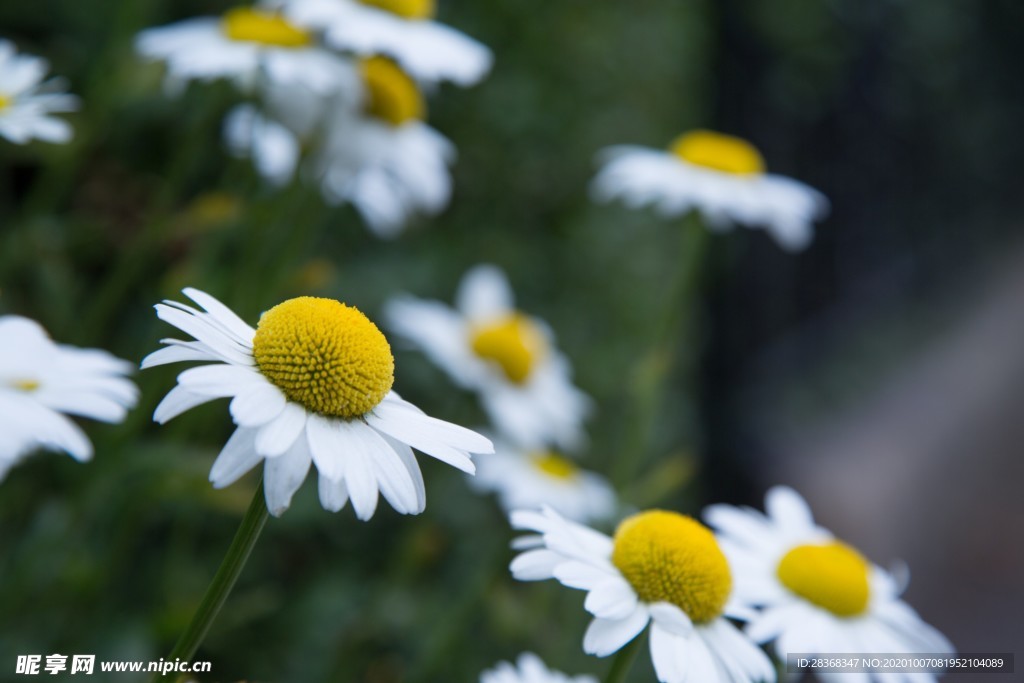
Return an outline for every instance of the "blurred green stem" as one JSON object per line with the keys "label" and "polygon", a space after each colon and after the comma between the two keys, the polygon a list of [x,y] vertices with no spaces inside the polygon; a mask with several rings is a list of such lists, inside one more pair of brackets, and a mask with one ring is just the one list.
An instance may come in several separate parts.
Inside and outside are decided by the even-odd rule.
{"label": "blurred green stem", "polygon": [[[257,489],[238,530],[220,566],[190,623],[170,654],[165,661],[173,662],[177,660],[190,661],[201,644],[235,584],[268,518],[268,510],[265,502],[264,489],[262,481]],[[151,679],[151,683],[158,683],[164,680],[163,674],[157,673]]]}
{"label": "blurred green stem", "polygon": [[640,648],[643,636],[639,635],[621,648],[616,655],[612,663],[607,675],[604,679],[605,683],[623,683],[626,679]]}
{"label": "blurred green stem", "polygon": [[666,383],[679,363],[687,371],[687,383],[690,384],[692,362],[698,344],[694,334],[694,324],[700,301],[700,282],[711,236],[697,213],[691,213],[685,220],[681,230],[679,258],[673,273],[673,278],[664,295],[665,306],[655,332],[655,340],[650,350],[640,361],[635,371],[633,389],[633,415],[629,425],[625,446],[617,459],[613,479],[619,491],[631,484],[639,466],[649,454],[660,405],[664,399]]}

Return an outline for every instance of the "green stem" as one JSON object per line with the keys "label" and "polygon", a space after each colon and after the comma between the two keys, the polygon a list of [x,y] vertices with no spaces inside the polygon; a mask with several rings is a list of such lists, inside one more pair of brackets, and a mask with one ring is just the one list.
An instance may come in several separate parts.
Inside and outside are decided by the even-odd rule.
{"label": "green stem", "polygon": [[673,279],[664,298],[665,304],[654,335],[654,344],[636,367],[633,395],[633,416],[613,479],[620,490],[630,485],[638,467],[648,455],[666,383],[678,363],[686,371],[688,380],[698,340],[693,333],[699,301],[699,287],[711,237],[699,217],[693,214],[682,226],[679,258],[674,268]]}
{"label": "green stem", "polygon": [[621,648],[616,655],[603,682],[605,683],[623,683],[626,679],[639,651],[643,638],[642,634],[638,636]]}
{"label": "green stem", "polygon": [[[171,661],[177,660],[190,661],[201,644],[235,584],[268,518],[268,511],[265,501],[264,489],[262,481],[255,493],[250,505],[220,566],[190,623],[166,660]],[[158,673],[151,678],[151,683],[157,683],[164,680],[162,674]]]}

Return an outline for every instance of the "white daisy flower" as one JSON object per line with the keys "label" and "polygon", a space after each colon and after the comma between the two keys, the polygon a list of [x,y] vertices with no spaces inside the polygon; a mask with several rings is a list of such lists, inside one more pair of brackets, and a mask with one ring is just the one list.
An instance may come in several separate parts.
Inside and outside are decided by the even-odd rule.
{"label": "white daisy flower", "polygon": [[769,658],[725,617],[747,617],[731,599],[732,581],[729,564],[710,530],[688,516],[659,510],[641,512],[622,521],[613,538],[563,518],[548,507],[539,512],[518,510],[510,515],[513,527],[539,533],[516,540],[516,547],[525,550],[510,563],[513,577],[526,581],[555,578],[567,587],[588,591],[583,607],[594,617],[584,636],[583,650],[603,658],[621,649],[650,625],[650,653],[658,680],[664,683],[682,683],[686,681],[737,683],[775,680],[775,671]]}
{"label": "white daisy flower", "polygon": [[597,683],[597,679],[591,676],[583,675],[571,677],[563,673],[548,669],[538,656],[529,652],[524,652],[518,658],[516,664],[508,662],[501,662],[491,669],[482,673],[480,679],[480,683]]}
{"label": "white daisy flower", "polygon": [[93,457],[93,447],[86,435],[67,415],[81,416],[109,423],[120,423],[137,400],[137,387],[124,376],[132,371],[132,365],[104,351],[55,344],[39,324],[27,318],[10,315],[0,317],[0,481],[8,470],[38,448],[65,451],[81,463]]}
{"label": "white daisy flower", "polygon": [[555,347],[553,334],[546,324],[515,309],[512,292],[504,273],[496,266],[482,265],[469,270],[459,285],[455,310],[439,302],[400,297],[387,303],[385,314],[388,326],[418,347],[460,386],[477,392],[488,415],[501,432],[522,448],[540,450],[552,443],[571,451],[584,441],[582,422],[592,408],[590,399],[572,384],[570,363]]}
{"label": "white daisy flower", "polygon": [[503,509],[509,512],[518,509],[535,509],[547,505],[562,515],[574,521],[583,522],[610,517],[615,511],[617,503],[614,489],[605,478],[595,473],[583,470],[563,455],[550,450],[525,451],[507,443],[496,442],[494,454],[480,461],[476,476],[470,481],[473,487],[485,492],[495,492]]}
{"label": "white daisy flower", "polygon": [[301,155],[301,143],[295,134],[284,125],[270,118],[250,103],[235,106],[224,120],[224,137],[229,151],[238,158],[251,158],[258,173],[271,184],[280,187],[287,185],[294,176]]}
{"label": "white daisy flower", "polygon": [[383,237],[395,237],[414,214],[436,215],[447,206],[451,195],[451,180],[448,167],[455,159],[455,149],[450,141],[423,121],[426,109],[422,95],[413,80],[390,60],[382,57],[374,57],[360,61],[359,68],[363,83],[362,110],[338,105],[327,123],[326,138],[314,162],[314,172],[320,179],[323,195],[331,204],[352,203],[377,235]]}
{"label": "white daisy flower", "polygon": [[805,184],[783,176],[766,173],[764,160],[756,148],[742,139],[698,129],[682,135],[665,151],[635,146],[616,146],[604,150],[598,158],[602,166],[591,186],[592,196],[599,202],[619,198],[632,208],[650,205],[666,217],[678,216],[693,210],[699,211],[711,229],[727,229],[735,223],[768,229],[779,244],[787,250],[800,250],[808,245],[813,235],[812,223],[827,213],[829,204],[825,196]]}
{"label": "white daisy flower", "polygon": [[59,84],[54,81],[42,82],[49,68],[45,59],[29,55],[17,54],[15,46],[9,41],[0,39],[0,136],[20,145],[35,139],[56,143],[65,143],[72,138],[72,127],[65,121],[50,114],[76,111],[78,107],[78,98],[68,94],[55,91]]}
{"label": "white daisy flower", "polygon": [[319,93],[332,92],[344,77],[344,60],[316,43],[312,33],[291,23],[274,11],[257,7],[238,7],[227,12],[221,17],[205,17],[189,19],[166,26],[144,30],[136,37],[136,50],[147,59],[166,61],[168,71],[168,84],[173,91],[192,79],[205,81],[223,78],[231,80],[244,90],[251,90],[262,80],[284,83],[299,83]]}
{"label": "white daisy flower", "polygon": [[326,42],[336,48],[363,56],[385,55],[393,59],[416,80],[429,83],[448,80],[462,86],[472,85],[484,77],[491,67],[492,57],[490,50],[481,43],[450,27],[432,20],[435,13],[435,0],[284,0],[279,2],[287,16],[298,24],[324,31]]}
{"label": "white daisy flower", "polygon": [[[953,647],[945,637],[926,623],[898,597],[900,590],[892,575],[867,561],[857,550],[834,538],[830,532],[815,524],[807,503],[792,489],[776,486],[766,496],[767,516],[753,509],[719,505],[710,506],[704,513],[705,520],[718,531],[721,543],[735,570],[737,599],[745,606],[764,608],[748,625],[747,634],[759,643],[774,641],[777,654],[784,662],[788,653],[953,653]],[[936,680],[933,675],[889,673],[873,678],[868,674],[818,674],[824,680],[845,681],[927,682]]]}
{"label": "white daisy flower", "polygon": [[263,460],[266,501],[271,514],[282,515],[313,464],[318,468],[320,501],[330,512],[342,509],[350,497],[357,516],[365,521],[374,515],[380,493],[401,514],[418,514],[425,508],[425,485],[411,446],[467,473],[475,471],[471,454],[494,452],[489,440],[467,429],[430,417],[392,391],[395,364],[387,340],[375,325],[358,310],[331,299],[301,297],[284,302],[263,313],[255,330],[209,294],[187,288],[183,292],[204,310],[171,301],[156,305],[157,316],[193,337],[194,341],[163,339],[167,347],[150,354],[142,363],[143,368],[181,361],[203,361],[212,363],[181,372],[177,384],[157,407],[153,418],[161,424],[198,405],[219,398],[231,397],[230,411],[237,428],[214,463],[209,477],[215,488],[227,487]]}

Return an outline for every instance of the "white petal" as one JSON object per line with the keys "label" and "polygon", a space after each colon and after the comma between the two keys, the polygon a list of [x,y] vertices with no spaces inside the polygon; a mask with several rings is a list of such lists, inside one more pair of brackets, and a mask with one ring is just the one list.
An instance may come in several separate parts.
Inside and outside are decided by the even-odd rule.
{"label": "white petal", "polygon": [[255,438],[256,430],[238,427],[224,446],[211,469],[209,478],[214,487],[218,489],[223,488],[233,483],[259,463],[262,458],[255,450]]}
{"label": "white petal", "polygon": [[348,491],[344,480],[334,481],[321,474],[318,482],[320,500],[323,507],[330,512],[337,512],[343,508],[348,500]]}
{"label": "white petal", "polygon": [[598,585],[589,592],[584,604],[584,608],[596,617],[613,620],[626,618],[637,608],[638,602],[637,595],[626,581],[620,578],[611,578]]}
{"label": "white petal", "polygon": [[546,549],[535,549],[522,553],[513,559],[510,565],[511,574],[518,580],[525,581],[543,580],[553,578],[554,569],[563,558],[558,554]]}
{"label": "white petal", "polygon": [[204,309],[233,334],[234,338],[240,343],[251,346],[255,331],[229,308],[214,297],[202,291],[192,288],[184,288],[183,293]]}
{"label": "white petal", "polygon": [[344,480],[346,460],[344,456],[344,450],[347,444],[343,438],[339,425],[342,421],[335,419],[329,419],[312,413],[307,420],[306,434],[313,460],[320,474],[334,481]]}
{"label": "white petal", "polygon": [[230,403],[230,412],[235,423],[241,426],[254,427],[265,425],[280,415],[284,409],[287,401],[283,393],[278,389],[268,383],[261,383],[255,385],[243,393],[237,394]]}
{"label": "white petal", "polygon": [[804,530],[812,531],[815,527],[811,511],[805,500],[795,491],[789,487],[777,486],[769,490],[766,495],[765,506],[766,511],[775,522],[785,529],[797,532]]}
{"label": "white petal", "polygon": [[264,467],[264,481],[266,502],[270,513],[275,516],[280,516],[290,505],[291,499],[304,480],[311,465],[311,458],[308,447],[304,440],[297,440],[289,451],[283,455],[265,460]]}
{"label": "white petal", "polygon": [[640,605],[628,617],[617,620],[595,618],[588,627],[584,637],[583,648],[586,653],[602,657],[607,656],[617,651],[637,636],[649,622],[650,618],[646,608]]}
{"label": "white petal", "polygon": [[178,377],[178,383],[187,388],[190,392],[215,397],[227,397],[250,391],[259,386],[266,386],[270,383],[256,371],[243,367],[232,365],[217,364],[192,368],[184,371]]}
{"label": "white petal", "polygon": [[157,406],[154,412],[153,419],[158,423],[163,424],[192,408],[207,402],[214,400],[219,397],[196,394],[179,385],[174,387]]}
{"label": "white petal", "polygon": [[[402,457],[391,448],[391,443],[386,443],[387,448],[381,448],[371,460],[377,482],[382,493],[395,510],[403,514],[417,513],[421,511],[419,493],[417,486],[411,473]],[[417,464],[416,471],[420,471]]]}
{"label": "white petal", "polygon": [[295,442],[302,433],[305,426],[307,413],[302,407],[294,403],[288,402],[278,416],[260,428],[255,441],[256,450],[264,456],[273,457],[285,453]]}
{"label": "white petal", "polygon": [[473,268],[464,275],[456,295],[456,306],[465,317],[473,321],[487,321],[507,315],[514,310],[513,293],[504,272],[498,267],[491,265],[480,265]]}
{"label": "white petal", "polygon": [[675,635],[686,636],[692,633],[693,629],[693,624],[689,617],[676,605],[666,602],[660,602],[649,605],[649,609],[652,619],[662,628]]}

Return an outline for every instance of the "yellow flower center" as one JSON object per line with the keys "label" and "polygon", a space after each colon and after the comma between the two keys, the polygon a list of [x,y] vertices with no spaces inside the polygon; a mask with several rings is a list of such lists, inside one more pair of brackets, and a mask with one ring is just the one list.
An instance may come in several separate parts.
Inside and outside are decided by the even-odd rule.
{"label": "yellow flower center", "polygon": [[545,336],[538,326],[528,317],[518,312],[494,322],[476,327],[471,333],[471,347],[475,354],[498,365],[511,383],[520,384],[526,382],[537,363],[546,351],[547,346]]}
{"label": "yellow flower center", "polygon": [[754,146],[742,139],[710,131],[700,130],[680,135],[670,146],[670,151],[688,163],[735,175],[755,175],[765,172],[765,164],[762,156]]}
{"label": "yellow flower center", "polygon": [[300,297],[283,302],[261,315],[253,342],[254,357],[261,373],[285,393],[288,399],[322,415],[351,419],[365,414],[377,405],[392,388],[395,363],[389,344],[378,328],[359,310],[332,299]]}
{"label": "yellow flower center", "polygon": [[851,617],[863,613],[868,606],[870,593],[869,580],[869,564],[856,550],[840,542],[830,542],[822,545],[803,545],[795,547],[784,556],[777,567],[777,575],[782,584],[798,596],[841,617]]}
{"label": "yellow flower center", "polygon": [[434,17],[436,10],[436,4],[435,0],[361,0],[364,4],[376,7],[393,13],[408,19],[428,19]]}
{"label": "yellow flower center", "polygon": [[18,390],[25,392],[32,392],[40,388],[41,384],[39,381],[32,379],[19,379],[10,382],[10,386]]}
{"label": "yellow flower center", "polygon": [[545,451],[531,454],[530,459],[533,465],[542,472],[554,478],[567,480],[575,478],[579,471],[578,467],[573,463],[567,459],[551,451]]}
{"label": "yellow flower center", "polygon": [[13,98],[4,94],[0,93],[0,111],[8,108],[13,102]]}
{"label": "yellow flower center", "polygon": [[226,12],[222,20],[222,30],[227,37],[234,41],[258,43],[262,45],[289,48],[305,47],[312,43],[312,37],[310,33],[290,23],[279,14],[246,7],[237,7]]}
{"label": "yellow flower center", "polygon": [[644,602],[669,602],[681,608],[694,623],[706,623],[721,615],[732,588],[732,579],[728,563],[711,531],[690,517],[669,511],[654,510],[637,514],[624,520],[615,532],[612,561]]}
{"label": "yellow flower center", "polygon": [[366,113],[383,120],[395,126],[399,126],[411,120],[425,118],[425,104],[422,96],[414,81],[392,61],[386,57],[375,56],[361,61],[361,72],[367,92]]}

